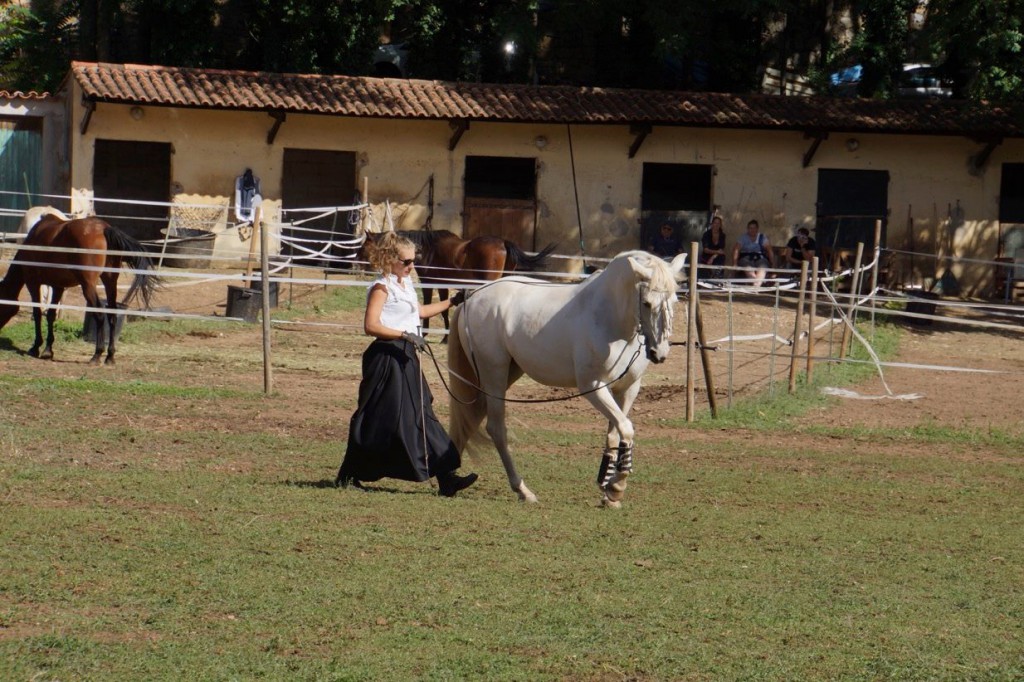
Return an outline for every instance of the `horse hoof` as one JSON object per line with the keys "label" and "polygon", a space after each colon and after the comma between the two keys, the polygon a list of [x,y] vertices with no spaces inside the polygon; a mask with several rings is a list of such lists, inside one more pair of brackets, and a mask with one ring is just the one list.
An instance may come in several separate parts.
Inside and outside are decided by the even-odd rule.
{"label": "horse hoof", "polygon": [[613,500],[606,497],[602,499],[601,506],[608,509],[621,509],[622,505],[621,500]]}
{"label": "horse hoof", "polygon": [[100,359],[98,356],[90,359],[88,363],[89,365],[93,365],[98,366],[100,363]]}
{"label": "horse hoof", "polygon": [[29,356],[38,358],[40,354],[39,349],[40,348],[30,348],[28,352]]}
{"label": "horse hoof", "polygon": [[605,499],[611,502],[620,503],[624,495],[624,491],[625,485],[620,488],[613,485],[608,487],[605,492]]}
{"label": "horse hoof", "polygon": [[113,366],[116,364],[114,359],[113,357],[109,357],[105,360],[104,364],[108,366]]}
{"label": "horse hoof", "polygon": [[527,503],[537,503],[538,499],[532,491],[526,486],[524,482],[520,482],[520,484],[513,488],[521,501]]}
{"label": "horse hoof", "polygon": [[41,359],[46,360],[53,360],[54,355],[53,355],[52,351],[50,352],[45,352],[37,356]]}

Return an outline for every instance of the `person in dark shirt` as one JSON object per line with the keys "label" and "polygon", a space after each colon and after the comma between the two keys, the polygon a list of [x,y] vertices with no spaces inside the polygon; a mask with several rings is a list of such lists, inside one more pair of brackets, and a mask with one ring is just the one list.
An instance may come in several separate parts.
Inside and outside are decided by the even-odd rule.
{"label": "person in dark shirt", "polygon": [[800,269],[802,261],[811,262],[815,255],[816,249],[816,242],[810,237],[808,228],[804,227],[800,227],[797,231],[796,236],[792,237],[787,243],[785,253],[785,262],[787,267]]}
{"label": "person in dark shirt", "polygon": [[648,249],[651,253],[669,261],[682,251],[682,243],[680,239],[674,236],[674,231],[670,224],[666,223],[661,226],[659,233],[652,239]]}
{"label": "person in dark shirt", "polygon": [[712,220],[709,228],[701,237],[702,251],[700,261],[703,266],[709,266],[704,270],[710,270],[712,277],[723,277],[723,267],[726,261],[726,238],[721,217],[715,216]]}

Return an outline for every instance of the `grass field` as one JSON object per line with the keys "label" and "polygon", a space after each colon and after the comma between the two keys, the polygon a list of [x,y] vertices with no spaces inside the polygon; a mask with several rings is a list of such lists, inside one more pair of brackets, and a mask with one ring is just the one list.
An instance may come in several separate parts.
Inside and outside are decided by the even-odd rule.
{"label": "grass field", "polygon": [[[471,463],[482,482],[456,499],[438,498],[428,485],[383,481],[366,491],[331,487],[350,403],[318,421],[258,420],[274,400],[253,389],[196,385],[199,352],[181,369],[162,367],[139,380],[103,372],[62,379],[30,377],[26,358],[10,359],[0,383],[0,680],[453,680],[1024,680],[1024,469],[1024,439],[1017,433],[949,428],[903,430],[820,426],[791,438],[789,418],[819,397],[798,397],[745,405],[723,422],[663,418],[645,426],[643,449],[622,511],[597,509],[595,433],[538,408],[516,432],[518,460],[542,503],[528,506],[514,501],[495,456]],[[180,324],[159,332],[167,345],[180,344],[195,328]],[[144,352],[128,334],[124,356]]]}

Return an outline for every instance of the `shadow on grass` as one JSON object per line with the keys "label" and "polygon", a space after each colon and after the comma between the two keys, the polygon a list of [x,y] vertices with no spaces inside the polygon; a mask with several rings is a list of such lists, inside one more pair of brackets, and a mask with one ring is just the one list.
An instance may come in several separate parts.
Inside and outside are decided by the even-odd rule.
{"label": "shadow on grass", "polygon": [[300,481],[287,479],[281,483],[288,486],[299,488],[324,489],[332,489],[351,490],[366,493],[383,493],[413,495],[422,494],[424,490],[433,494],[437,491],[431,486],[426,486],[421,490],[412,490],[395,488],[362,482],[352,484],[346,487],[338,488],[334,479],[327,479]]}
{"label": "shadow on grass", "polygon": [[282,482],[283,485],[301,488],[332,489],[336,487],[334,479],[321,479],[314,481],[302,481],[286,480]]}
{"label": "shadow on grass", "polygon": [[0,352],[7,351],[14,352],[22,356],[27,356],[27,351],[22,349],[17,346],[9,339],[0,337]]}

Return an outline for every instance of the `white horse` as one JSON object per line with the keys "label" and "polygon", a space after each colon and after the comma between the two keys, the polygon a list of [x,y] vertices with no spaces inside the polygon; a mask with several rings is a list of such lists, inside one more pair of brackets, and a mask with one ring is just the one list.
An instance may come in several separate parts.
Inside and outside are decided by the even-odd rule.
{"label": "white horse", "polygon": [[522,501],[537,502],[537,498],[517,473],[508,448],[505,418],[507,389],[524,374],[544,385],[577,388],[608,420],[606,445],[597,483],[603,493],[602,505],[618,508],[632,465],[634,426],[627,416],[639,391],[641,378],[649,362],[662,363],[669,354],[677,276],[684,266],[685,254],[678,255],[670,264],[641,250],[621,253],[603,270],[577,285],[551,283],[517,276],[503,278],[476,289],[453,315],[448,353],[453,397],[450,402],[450,435],[461,452],[472,439],[483,436],[479,428],[486,415],[486,430],[501,457],[511,486]]}
{"label": "white horse", "polygon": [[[32,228],[36,225],[43,216],[51,214],[56,216],[63,220],[67,220],[70,218],[59,210],[50,206],[35,206],[26,210],[19,224],[18,233],[27,235]],[[40,312],[47,312],[52,300],[52,288],[46,285],[41,285],[40,290]]]}

